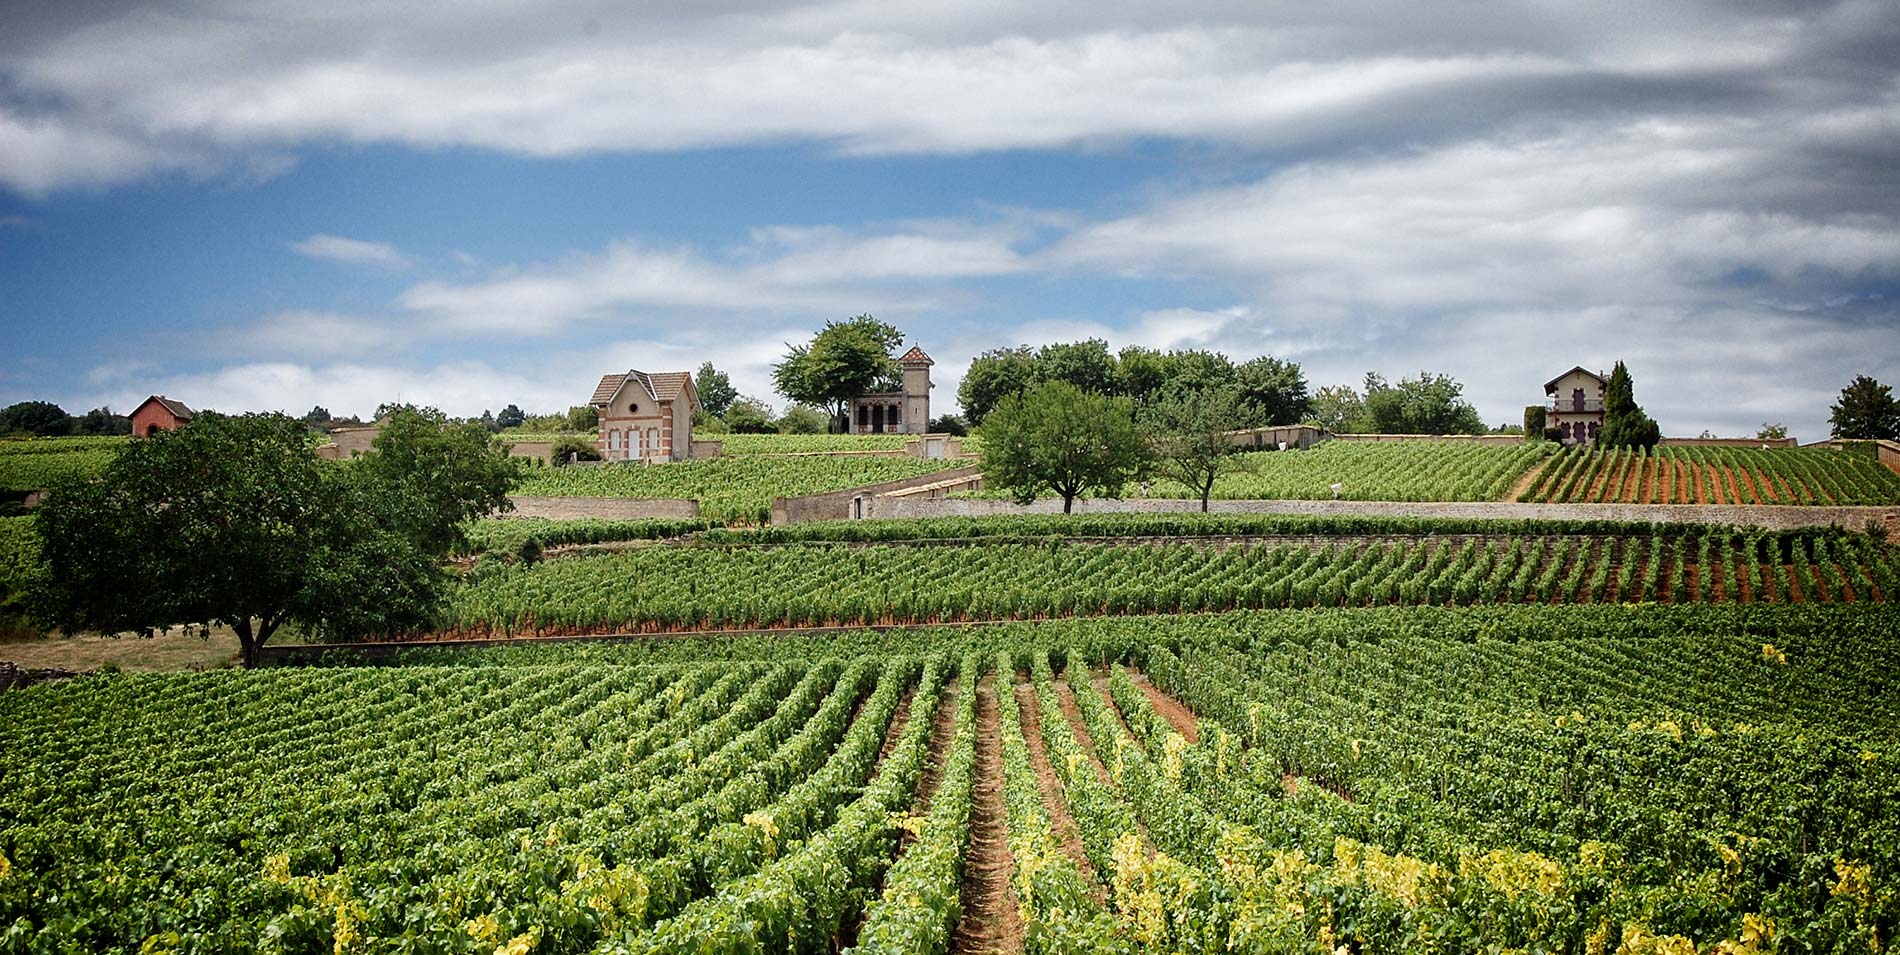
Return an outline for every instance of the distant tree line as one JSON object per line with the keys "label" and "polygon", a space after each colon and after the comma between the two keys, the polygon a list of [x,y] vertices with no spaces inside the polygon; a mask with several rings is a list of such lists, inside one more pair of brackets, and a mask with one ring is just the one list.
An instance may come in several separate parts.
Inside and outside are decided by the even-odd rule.
{"label": "distant tree line", "polygon": [[130,435],[131,425],[129,417],[115,413],[105,405],[77,416],[70,415],[56,403],[41,401],[22,401],[0,410],[0,437],[26,436],[51,437],[74,435]]}
{"label": "distant tree line", "polygon": [[1134,345],[1112,353],[1104,340],[1092,339],[1080,342],[993,349],[975,358],[960,384],[958,397],[969,425],[978,427],[1007,396],[1018,395],[1047,382],[1063,382],[1086,394],[1130,399],[1131,409],[1186,395],[1220,391],[1231,398],[1237,428],[1297,423],[1309,410],[1308,386],[1298,364],[1265,355],[1238,363],[1218,352],[1202,350],[1164,351]]}

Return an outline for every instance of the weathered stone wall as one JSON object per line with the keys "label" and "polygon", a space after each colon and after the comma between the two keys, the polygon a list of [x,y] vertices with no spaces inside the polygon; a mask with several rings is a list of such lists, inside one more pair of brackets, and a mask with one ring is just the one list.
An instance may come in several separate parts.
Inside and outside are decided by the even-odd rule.
{"label": "weathered stone wall", "polygon": [[863,499],[864,517],[872,516],[878,495],[925,486],[958,479],[980,476],[980,469],[973,466],[945,470],[884,483],[820,494],[788,498],[775,498],[772,503],[770,522],[776,525],[821,520],[853,519],[853,499]]}
{"label": "weathered stone wall", "polygon": [[1741,438],[1676,438],[1664,437],[1658,443],[1658,447],[1695,447],[1794,448],[1799,446],[1795,438],[1775,439]]}
{"label": "weathered stone wall", "polygon": [[[1590,504],[1529,504],[1494,502],[1383,502],[1266,500],[1222,501],[1210,501],[1210,511],[1224,513],[1389,517],[1399,516],[1504,519],[1591,520],[1644,522],[1726,524],[1782,529],[1836,525],[1860,531],[1871,518],[1900,527],[1900,506],[1873,507]],[[1061,499],[1045,499],[1026,506],[1003,500],[893,497],[878,500],[876,517],[931,517],[1061,513]],[[1077,499],[1076,513],[1167,513],[1199,510],[1199,501],[1167,499]]]}
{"label": "weathered stone wall", "polygon": [[1307,449],[1329,437],[1328,432],[1315,427],[1303,425],[1294,425],[1240,430],[1227,433],[1233,447],[1256,449],[1276,449],[1282,441],[1291,449]]}
{"label": "weathered stone wall", "polygon": [[1440,435],[1418,434],[1332,434],[1331,440],[1360,443],[1370,443],[1408,441],[1451,442],[1471,442],[1484,445],[1511,446],[1523,444],[1526,437],[1520,434],[1492,434],[1476,435],[1458,434]]}
{"label": "weathered stone wall", "polygon": [[514,442],[507,445],[509,456],[540,460],[543,464],[552,464],[552,451],[554,442],[548,441],[527,441],[525,442]]}
{"label": "weathered stone wall", "polygon": [[723,442],[718,440],[694,439],[690,441],[688,456],[692,459],[716,458],[723,453]]}
{"label": "weathered stone wall", "polygon": [[513,497],[515,510],[499,516],[506,518],[594,519],[613,520],[662,519],[688,519],[700,516],[700,506],[696,500],[599,497]]}

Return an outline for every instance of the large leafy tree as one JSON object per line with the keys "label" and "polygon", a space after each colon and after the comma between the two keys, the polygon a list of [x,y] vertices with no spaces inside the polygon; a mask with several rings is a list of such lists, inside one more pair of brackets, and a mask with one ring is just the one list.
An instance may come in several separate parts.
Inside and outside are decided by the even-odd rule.
{"label": "large leafy tree", "polygon": [[703,362],[694,377],[694,383],[701,405],[707,413],[716,416],[723,416],[739,395],[726,373],[716,370],[711,361]]}
{"label": "large leafy tree", "polygon": [[146,633],[179,626],[228,625],[237,636],[245,665],[255,664],[259,649],[288,623],[323,638],[415,630],[430,622],[445,578],[439,566],[464,519],[505,505],[505,485],[492,476],[513,473],[513,463],[476,428],[439,429],[430,419],[414,427],[411,412],[394,416],[371,454],[348,464],[319,461],[303,422],[283,415],[200,415],[190,427],[126,445],[97,479],[77,479],[56,485],[35,515],[45,569],[34,602],[43,624],[64,629]]}
{"label": "large leafy tree", "polygon": [[1144,425],[1150,429],[1155,461],[1161,472],[1195,490],[1200,498],[1202,512],[1208,511],[1212,487],[1232,460],[1233,444],[1228,432],[1240,428],[1246,405],[1237,391],[1229,389],[1208,389],[1197,391],[1180,389],[1167,392],[1144,407],[1142,415]]}
{"label": "large leafy tree", "polygon": [[1269,356],[1261,356],[1238,365],[1234,370],[1234,381],[1241,414],[1245,424],[1260,427],[1289,424],[1301,421],[1307,415],[1311,405],[1306,381],[1299,364]]}
{"label": "large leafy tree", "polygon": [[495,423],[500,429],[519,428],[527,421],[527,414],[517,405],[510,402],[495,418]]}
{"label": "large leafy tree", "polygon": [[1418,377],[1403,379],[1398,384],[1390,384],[1378,373],[1368,373],[1365,379],[1364,400],[1364,420],[1374,434],[1483,434],[1485,427],[1475,408],[1462,398],[1462,385],[1450,376],[1422,371]]}
{"label": "large leafy tree", "polygon": [[1894,398],[1891,387],[1865,375],[1857,375],[1841,392],[1838,402],[1831,406],[1830,423],[1832,437],[1855,439],[1900,439],[1900,402]]}
{"label": "large leafy tree", "polygon": [[831,416],[833,429],[842,430],[846,409],[852,399],[865,393],[897,389],[899,368],[891,352],[903,342],[901,331],[866,314],[841,322],[828,322],[807,345],[791,346],[782,361],[772,367],[776,390],[794,402],[813,405],[824,409]]}
{"label": "large leafy tree", "polygon": [[1365,402],[1357,390],[1348,385],[1322,386],[1315,392],[1308,404],[1308,410],[1301,422],[1334,433],[1350,433],[1364,430]]}
{"label": "large leafy tree", "polygon": [[58,404],[42,401],[24,401],[0,409],[0,435],[22,432],[40,436],[57,436],[71,433],[74,421]]}
{"label": "large leafy tree", "polygon": [[959,385],[958,398],[970,426],[979,426],[1004,397],[1020,393],[1036,382],[1036,352],[1028,346],[988,350],[974,359]]}
{"label": "large leafy tree", "polygon": [[981,461],[985,482],[1009,491],[1018,503],[1028,503],[1045,490],[1062,496],[1065,514],[1071,512],[1075,498],[1086,492],[1117,498],[1125,484],[1143,471],[1149,460],[1149,444],[1136,426],[1133,405],[1128,399],[1087,393],[1067,381],[1049,381],[1022,393],[1005,396],[985,420]]}
{"label": "large leafy tree", "polygon": [[1617,361],[1605,386],[1604,413],[1604,425],[1597,437],[1597,445],[1602,448],[1640,447],[1653,449],[1660,440],[1660,426],[1647,415],[1633,397],[1633,380],[1624,363]]}

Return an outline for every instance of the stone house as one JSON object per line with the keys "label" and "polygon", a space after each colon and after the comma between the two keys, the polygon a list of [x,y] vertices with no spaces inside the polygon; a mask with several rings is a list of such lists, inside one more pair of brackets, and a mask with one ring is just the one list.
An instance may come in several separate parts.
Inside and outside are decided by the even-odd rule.
{"label": "stone house", "polygon": [[154,395],[149,397],[131,413],[130,418],[133,436],[149,439],[160,431],[172,431],[190,422],[194,416],[194,412],[181,402],[162,396]]}
{"label": "stone house", "polygon": [[1559,429],[1564,444],[1594,444],[1604,423],[1604,403],[1606,380],[1602,375],[1577,366],[1546,383],[1544,389],[1548,400],[1546,405],[1547,427]]}
{"label": "stone house", "polygon": [[623,374],[603,375],[590,402],[599,414],[597,447],[604,461],[632,461],[663,462],[684,460],[692,455],[692,416],[701,406],[690,372],[647,373],[633,369]]}
{"label": "stone house", "polygon": [[913,346],[898,359],[902,375],[902,386],[900,391],[865,394],[852,400],[849,411],[849,432],[854,433],[889,433],[922,434],[927,431],[929,419],[930,368],[935,362],[918,347]]}

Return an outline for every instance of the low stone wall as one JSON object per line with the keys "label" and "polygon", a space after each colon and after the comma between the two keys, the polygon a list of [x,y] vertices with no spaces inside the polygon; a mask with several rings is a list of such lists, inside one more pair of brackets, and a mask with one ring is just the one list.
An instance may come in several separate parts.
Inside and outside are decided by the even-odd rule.
{"label": "low stone wall", "polygon": [[508,454],[512,457],[520,457],[538,460],[545,465],[552,465],[552,451],[554,442],[548,441],[531,441],[527,442],[515,442],[507,445]]}
{"label": "low stone wall", "polygon": [[[980,477],[980,468],[973,466],[945,470],[884,483],[819,494],[788,498],[776,498],[772,501],[770,523],[777,525],[822,520],[839,520],[871,516],[878,495],[936,484],[962,478]],[[854,500],[863,502],[854,508]]]}
{"label": "low stone wall", "polygon": [[[1859,532],[1871,520],[1884,520],[1891,526],[1900,526],[1900,506],[1875,507],[1588,504],[1527,504],[1500,502],[1459,503],[1266,500],[1210,501],[1211,512],[1332,516],[1577,520],[1741,525],[1779,530],[1835,525]],[[897,497],[878,500],[876,517],[914,518],[1062,513],[1062,501],[1048,498],[1023,506],[1007,500]],[[1076,513],[1173,513],[1199,510],[1199,501],[1167,499],[1077,499],[1074,509]]]}
{"label": "low stone wall", "polygon": [[599,497],[511,497],[515,510],[499,516],[506,518],[522,518],[630,520],[643,519],[689,519],[700,517],[700,506],[696,500]]}
{"label": "low stone wall", "polygon": [[1795,448],[1799,445],[1795,438],[1773,439],[1745,438],[1677,438],[1663,437],[1658,443],[1658,447],[1721,447],[1760,448]]}
{"label": "low stone wall", "polygon": [[1525,443],[1525,436],[1521,434],[1486,434],[1480,435],[1458,434],[1439,435],[1421,434],[1332,434],[1331,440],[1360,443],[1370,443],[1408,441],[1449,442],[1470,442],[1484,445],[1513,446]]}
{"label": "low stone wall", "polygon": [[690,441],[688,455],[689,459],[702,459],[719,457],[723,452],[723,442],[719,440],[707,440],[695,439]]}
{"label": "low stone wall", "polygon": [[1290,449],[1308,449],[1329,437],[1329,433],[1320,428],[1304,425],[1293,425],[1250,429],[1226,432],[1233,447],[1256,449],[1277,449],[1282,442]]}

